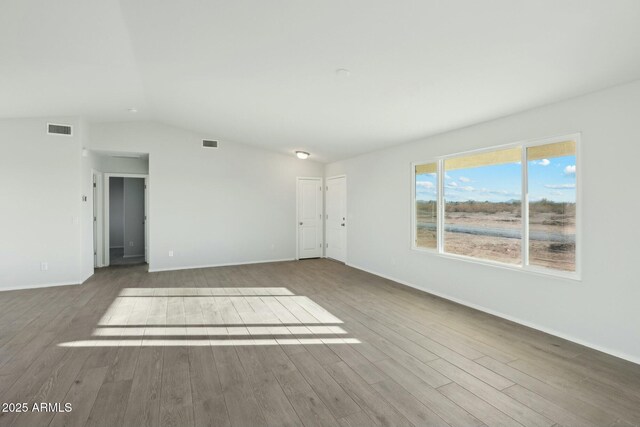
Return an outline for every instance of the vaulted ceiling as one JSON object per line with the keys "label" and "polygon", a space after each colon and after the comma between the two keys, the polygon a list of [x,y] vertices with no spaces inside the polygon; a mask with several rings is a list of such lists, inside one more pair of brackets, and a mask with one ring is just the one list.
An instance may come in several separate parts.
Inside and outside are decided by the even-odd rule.
{"label": "vaulted ceiling", "polygon": [[154,120],[203,132],[222,141],[239,142],[290,153],[295,149],[310,151],[316,160],[331,161],[449,130],[640,78],[640,0],[395,0],[120,0],[3,0],[0,4],[0,118],[79,114],[91,121]]}

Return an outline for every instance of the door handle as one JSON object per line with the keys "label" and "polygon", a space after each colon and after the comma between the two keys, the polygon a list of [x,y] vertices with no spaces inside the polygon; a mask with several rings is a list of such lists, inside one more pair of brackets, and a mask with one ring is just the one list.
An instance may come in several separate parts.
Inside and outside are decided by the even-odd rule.
{"label": "door handle", "polygon": [[342,225],[344,228],[345,224],[346,223],[341,223],[341,227]]}
{"label": "door handle", "polygon": [[302,227],[303,223],[304,222],[299,222],[299,226],[300,224]]}

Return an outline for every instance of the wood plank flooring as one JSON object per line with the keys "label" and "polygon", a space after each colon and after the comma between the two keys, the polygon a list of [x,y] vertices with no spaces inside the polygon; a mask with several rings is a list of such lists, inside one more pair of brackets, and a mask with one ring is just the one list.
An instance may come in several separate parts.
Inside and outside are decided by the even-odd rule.
{"label": "wood plank flooring", "polygon": [[[0,292],[0,403],[27,403],[29,413],[0,412],[0,426],[307,426],[640,426],[640,366],[327,260],[301,261],[152,273],[143,266],[116,267],[99,270],[85,285]],[[71,403],[72,412],[50,411],[32,412],[33,403]]]}

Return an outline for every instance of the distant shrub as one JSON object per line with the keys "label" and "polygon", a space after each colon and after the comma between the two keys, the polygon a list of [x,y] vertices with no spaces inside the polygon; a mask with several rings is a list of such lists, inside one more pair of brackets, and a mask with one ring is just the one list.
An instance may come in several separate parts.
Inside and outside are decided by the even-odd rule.
{"label": "distant shrub", "polygon": [[574,253],[575,251],[575,243],[551,243],[550,245],[549,243],[548,251],[554,253]]}
{"label": "distant shrub", "polygon": [[482,202],[472,201],[467,201],[463,202],[446,202],[446,208],[447,212],[477,213],[494,214],[501,212],[515,214],[520,217],[521,204],[520,201],[500,202],[492,202],[486,201]]}
{"label": "distant shrub", "polygon": [[[446,202],[446,212],[473,213],[482,213],[486,214],[507,213],[513,214],[519,218],[521,214],[521,202],[516,200],[505,202],[474,201],[454,202]],[[575,203],[554,202],[543,198],[542,200],[529,203],[529,210],[531,215],[547,213],[562,215],[575,216]],[[437,205],[435,201],[416,201],[417,214],[421,217],[436,217]],[[551,223],[562,219],[550,218]]]}
{"label": "distant shrub", "polygon": [[562,215],[568,215],[572,216],[575,215],[575,203],[554,202],[546,199],[542,199],[539,201],[529,203],[529,210],[531,214],[544,213],[552,213]]}
{"label": "distant shrub", "polygon": [[437,203],[434,201],[417,201],[416,204],[417,212],[417,216],[422,219],[431,221],[435,222],[437,215]]}

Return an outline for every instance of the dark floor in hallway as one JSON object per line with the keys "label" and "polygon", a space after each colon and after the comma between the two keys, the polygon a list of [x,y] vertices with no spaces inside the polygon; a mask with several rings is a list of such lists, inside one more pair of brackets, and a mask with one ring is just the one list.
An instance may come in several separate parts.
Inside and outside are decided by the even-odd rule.
{"label": "dark floor in hallway", "polygon": [[130,265],[145,264],[145,256],[124,256],[124,248],[110,248],[110,266],[126,265]]}

